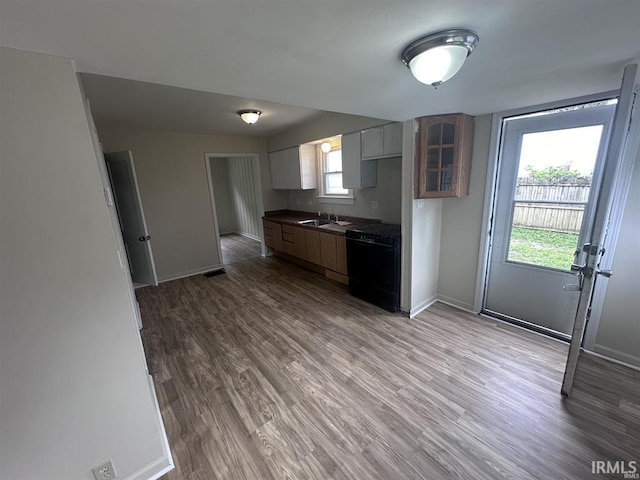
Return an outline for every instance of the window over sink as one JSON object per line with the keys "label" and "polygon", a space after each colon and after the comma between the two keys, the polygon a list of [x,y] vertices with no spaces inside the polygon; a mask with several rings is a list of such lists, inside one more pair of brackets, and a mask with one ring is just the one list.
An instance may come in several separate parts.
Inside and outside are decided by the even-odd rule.
{"label": "window over sink", "polygon": [[317,145],[319,162],[319,182],[318,190],[319,194],[318,199],[319,203],[353,203],[353,191],[343,187],[343,183],[341,137],[334,137],[329,139],[326,139]]}

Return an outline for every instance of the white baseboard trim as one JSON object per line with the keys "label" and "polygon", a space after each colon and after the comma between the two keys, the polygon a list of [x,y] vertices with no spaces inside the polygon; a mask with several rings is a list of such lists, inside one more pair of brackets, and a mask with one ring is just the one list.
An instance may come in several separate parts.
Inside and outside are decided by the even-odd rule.
{"label": "white baseboard trim", "polygon": [[239,231],[233,232],[236,233],[240,235],[257,241],[261,241],[260,237],[243,232]]}
{"label": "white baseboard trim", "polygon": [[433,296],[421,302],[409,311],[409,318],[413,318],[429,307],[437,301],[437,297],[438,296],[434,295]]}
{"label": "white baseboard trim", "polygon": [[635,356],[616,351],[616,350],[595,343],[593,351],[588,350],[584,350],[585,353],[610,361],[635,370],[640,370],[640,358]]}
{"label": "white baseboard trim", "polygon": [[162,283],[187,277],[200,274],[205,273],[209,271],[218,270],[224,268],[224,265],[220,264],[211,265],[181,272],[175,274],[164,276],[159,278],[159,283]]}
{"label": "white baseboard trim", "polygon": [[155,480],[161,477],[161,476],[174,469],[174,465],[170,458],[161,457],[154,461],[124,479],[125,480]]}
{"label": "white baseboard trim", "polygon": [[437,294],[437,301],[444,304],[448,305],[473,314],[478,314],[479,312],[474,310],[474,306],[473,305],[458,301],[457,299],[445,295]]}

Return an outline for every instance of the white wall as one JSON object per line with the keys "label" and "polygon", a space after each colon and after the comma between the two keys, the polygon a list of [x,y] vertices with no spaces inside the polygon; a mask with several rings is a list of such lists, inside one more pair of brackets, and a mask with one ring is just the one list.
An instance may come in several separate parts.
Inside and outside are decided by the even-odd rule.
{"label": "white wall", "polygon": [[609,279],[595,344],[594,351],[640,367],[640,291],[638,277],[640,269],[640,252],[638,248],[640,244],[640,150],[638,150],[623,218],[612,266],[613,275]]}
{"label": "white wall", "polygon": [[381,119],[329,112],[323,112],[314,118],[277,135],[267,138],[268,151],[271,152],[336,135],[350,133],[386,123],[390,121]]}
{"label": "white wall", "polygon": [[[288,198],[288,209],[312,212],[316,213],[319,211],[333,213],[343,216],[350,216],[382,220],[387,223],[401,224],[402,176],[402,162],[399,158],[377,160],[377,186],[353,191],[355,201],[353,205],[342,205],[322,203],[318,203],[318,190],[296,191],[290,191]],[[372,208],[372,201],[377,201],[377,208]]]}
{"label": "white wall", "polygon": [[231,189],[229,184],[228,159],[219,157],[210,157],[209,160],[213,187],[214,191],[216,211],[219,231],[220,234],[233,233],[237,230],[236,214],[231,194]]}
{"label": "white wall", "polygon": [[209,270],[221,264],[217,249],[205,160],[205,153],[258,153],[260,160],[260,175],[265,210],[274,210],[287,208],[286,192],[271,190],[265,139],[260,137],[241,137],[109,128],[100,128],[99,133],[105,152],[128,149],[132,150],[143,206],[152,243],[157,272],[160,281]]}
{"label": "white wall", "polygon": [[111,457],[122,479],[133,478],[134,473],[148,466],[144,478],[167,465],[161,432],[124,271],[118,259],[116,243],[102,189],[98,166],[72,61],[0,47],[0,148],[1,154],[0,197],[0,421],[0,479],[32,479],[92,480],[91,467]]}
{"label": "white wall", "polygon": [[404,122],[403,137],[402,178],[402,283],[401,296],[401,309],[413,317],[433,303],[437,297],[438,272],[440,252],[440,239],[442,199],[417,200],[413,198],[415,158],[415,134],[418,123],[414,120]]}
{"label": "white wall", "polygon": [[235,215],[236,232],[250,237],[256,239],[260,239],[261,220],[262,212],[258,212],[258,200],[255,185],[253,166],[253,158],[249,157],[232,157],[228,159],[228,176],[232,201]]}
{"label": "white wall", "polygon": [[475,117],[475,124],[469,195],[464,197],[443,199],[442,212],[440,259],[440,268],[438,278],[438,298],[452,304],[473,311],[481,236],[483,213],[492,119],[491,115]]}

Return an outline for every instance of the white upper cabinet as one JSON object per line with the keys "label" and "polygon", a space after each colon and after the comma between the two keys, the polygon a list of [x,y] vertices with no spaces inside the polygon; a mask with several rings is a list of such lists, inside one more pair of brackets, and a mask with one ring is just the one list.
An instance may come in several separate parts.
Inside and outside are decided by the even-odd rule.
{"label": "white upper cabinet", "polygon": [[316,151],[314,146],[308,145],[302,145],[300,146],[269,153],[269,160],[272,188],[286,190],[305,190],[317,188],[316,159]]}
{"label": "white upper cabinet", "polygon": [[362,159],[372,159],[401,156],[402,152],[402,132],[403,124],[399,122],[395,122],[384,125],[368,129],[361,132],[361,155]]}
{"label": "white upper cabinet", "polygon": [[343,188],[358,189],[376,186],[377,181],[377,162],[373,160],[362,161],[361,142],[361,136],[360,132],[350,134],[342,135],[342,168]]}

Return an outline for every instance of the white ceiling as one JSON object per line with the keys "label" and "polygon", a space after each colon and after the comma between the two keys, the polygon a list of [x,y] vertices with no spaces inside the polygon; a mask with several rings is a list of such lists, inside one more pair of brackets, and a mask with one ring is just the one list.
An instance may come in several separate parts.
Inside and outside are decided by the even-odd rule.
{"label": "white ceiling", "polygon": [[[75,59],[80,71],[310,108],[399,120],[430,114],[461,111],[472,114],[492,112],[618,88],[624,64],[640,55],[638,28],[640,21],[640,0],[348,0],[239,0],[215,1],[163,0],[115,1],[89,0],[0,0],[0,41],[2,45]],[[403,47],[418,36],[449,28],[471,28],[480,35],[480,43],[459,74],[437,90],[416,82],[398,58]]]}
{"label": "white ceiling", "polygon": [[[217,94],[99,75],[85,73],[81,75],[85,92],[90,100],[93,118],[98,127],[112,126],[157,129],[157,130],[228,135],[259,136],[270,136],[295,125],[311,119],[322,114],[319,110],[248,99],[234,96]],[[248,125],[241,120],[237,112],[244,109],[256,109],[262,112],[261,118],[256,124]]]}

